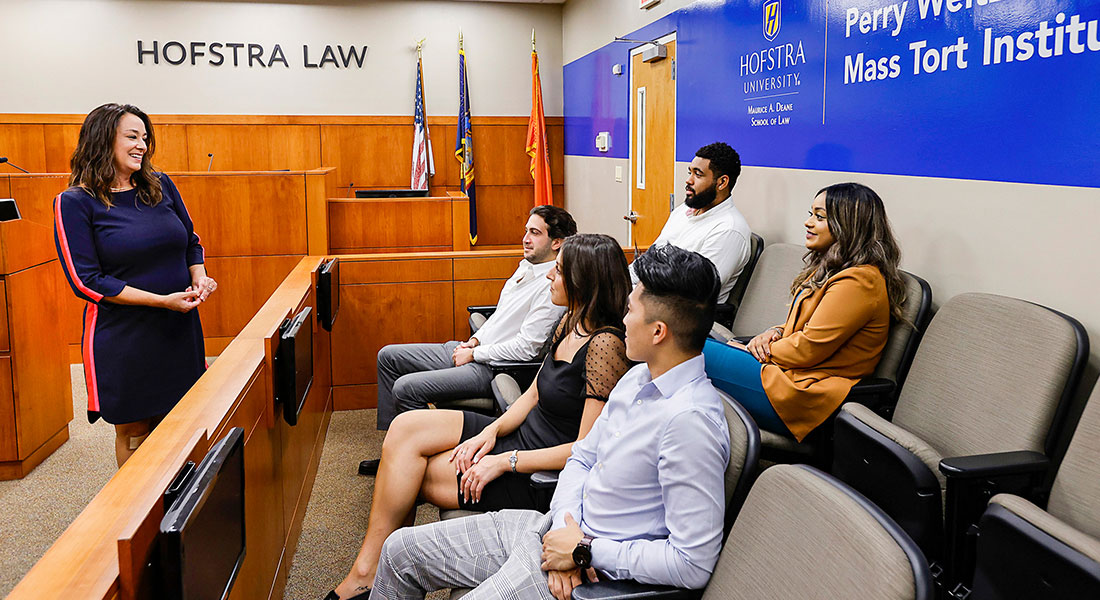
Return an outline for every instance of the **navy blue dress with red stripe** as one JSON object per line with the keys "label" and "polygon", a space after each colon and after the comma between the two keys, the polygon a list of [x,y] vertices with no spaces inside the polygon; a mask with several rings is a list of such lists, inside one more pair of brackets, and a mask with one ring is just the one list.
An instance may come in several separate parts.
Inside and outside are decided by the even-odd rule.
{"label": "navy blue dress with red stripe", "polygon": [[127,423],[168,413],[206,369],[203,336],[197,308],[185,313],[154,307],[116,304],[104,299],[118,295],[127,286],[162,295],[183,291],[192,284],[189,266],[204,263],[204,253],[177,188],[167,175],[159,174],[164,198],[155,208],[138,201],[136,190],[114,193],[110,210],[81,188],[69,188],[54,201],[55,241],[64,273],[77,296],[86,301],[83,324],[82,351],[88,394],[88,416],[91,423],[101,417],[111,424]]}

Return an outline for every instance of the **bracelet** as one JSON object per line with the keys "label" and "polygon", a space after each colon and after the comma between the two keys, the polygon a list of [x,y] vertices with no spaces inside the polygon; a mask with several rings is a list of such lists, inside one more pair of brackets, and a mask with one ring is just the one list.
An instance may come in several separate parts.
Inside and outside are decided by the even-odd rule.
{"label": "bracelet", "polygon": [[511,468],[512,473],[517,473],[518,449],[516,449],[511,452],[509,459],[509,463]]}

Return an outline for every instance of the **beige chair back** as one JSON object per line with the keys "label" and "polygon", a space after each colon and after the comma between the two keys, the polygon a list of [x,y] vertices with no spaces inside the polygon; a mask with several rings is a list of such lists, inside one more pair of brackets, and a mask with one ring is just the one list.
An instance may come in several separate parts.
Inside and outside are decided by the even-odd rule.
{"label": "beige chair back", "polygon": [[782,324],[787,316],[791,299],[790,288],[793,281],[804,265],[802,258],[806,251],[805,246],[783,243],[776,243],[765,247],[748,281],[742,300],[730,329],[735,336],[753,336],[770,327]]}
{"label": "beige chair back", "polygon": [[1069,446],[1055,478],[1047,508],[1048,512],[1080,531],[1100,541],[1100,452],[1100,385],[1097,385],[1090,396],[1078,423]]}
{"label": "beige chair back", "polygon": [[869,593],[878,600],[907,600],[930,597],[931,587],[923,557],[912,542],[880,511],[845,485],[813,468],[802,465],[777,465],[766,470],[759,476],[731,530],[702,600],[849,598]]}
{"label": "beige chair back", "polygon": [[918,437],[944,457],[1018,450],[1046,451],[1047,439],[1069,381],[1076,377],[1080,325],[1055,311],[1025,301],[991,294],[971,293],[956,295],[937,312],[924,334],[899,399],[892,423]]}
{"label": "beige chair back", "polygon": [[[902,270],[900,273],[906,285],[906,301],[902,308],[902,315],[906,322],[891,322],[888,340],[875,371],[872,377],[886,379],[900,384],[899,379],[904,379],[905,372],[899,372],[905,362],[907,353],[914,352],[911,343],[920,339],[921,332],[927,324],[931,301],[931,291],[927,284],[920,279]],[[912,353],[908,357],[912,360]]]}

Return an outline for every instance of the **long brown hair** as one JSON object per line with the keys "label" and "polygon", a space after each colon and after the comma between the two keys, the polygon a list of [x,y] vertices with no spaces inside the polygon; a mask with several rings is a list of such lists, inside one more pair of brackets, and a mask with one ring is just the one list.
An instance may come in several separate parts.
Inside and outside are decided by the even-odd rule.
{"label": "long brown hair", "polygon": [[563,335],[576,331],[581,332],[582,327],[591,328],[586,333],[605,327],[623,328],[623,319],[632,287],[628,267],[622,249],[614,238],[603,234],[576,234],[565,239],[560,249],[562,260],[562,274],[568,305],[568,310],[562,330]]}
{"label": "long brown hair", "polygon": [[827,224],[835,242],[824,252],[808,251],[804,258],[807,267],[794,279],[790,294],[795,295],[803,288],[818,289],[831,277],[845,269],[860,265],[872,265],[878,268],[885,280],[892,318],[905,322],[901,311],[906,299],[906,285],[899,272],[900,251],[887,218],[882,200],[872,189],[857,183],[840,183],[821,189],[817,195],[824,194]]}
{"label": "long brown hair", "polygon": [[146,148],[140,170],[131,175],[130,182],[137,191],[137,197],[147,206],[156,206],[162,199],[161,183],[152,163],[156,145],[152,122],[145,113],[133,105],[109,103],[98,107],[88,114],[81,126],[77,146],[70,160],[71,174],[69,184],[74,187],[81,187],[99,200],[108,208],[113,206],[111,191],[115,178],[114,150],[119,121],[126,114],[133,114],[143,121],[147,133]]}

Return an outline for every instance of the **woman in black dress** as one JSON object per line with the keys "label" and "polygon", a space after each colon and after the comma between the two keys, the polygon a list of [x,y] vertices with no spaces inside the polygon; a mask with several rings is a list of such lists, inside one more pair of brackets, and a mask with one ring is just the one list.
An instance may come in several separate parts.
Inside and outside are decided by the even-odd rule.
{"label": "woman in black dress", "polygon": [[627,264],[620,245],[612,238],[601,234],[577,234],[563,242],[554,268],[549,272],[552,302],[568,308],[556,331],[553,345],[531,387],[502,415],[495,419],[471,412],[447,410],[419,410],[402,413],[394,421],[385,438],[366,536],[351,572],[325,600],[366,597],[365,591],[373,580],[381,547],[387,536],[409,520],[418,497],[441,507],[489,511],[506,508],[547,509],[531,491],[529,474],[541,470],[560,470],[566,464],[573,443],[587,434],[617,382],[630,366],[626,356],[622,321],[631,287]]}
{"label": "woman in black dress", "polygon": [[88,304],[84,308],[82,352],[88,395],[88,416],[91,423],[101,417],[116,427],[116,459],[120,467],[205,370],[204,343],[197,308],[218,286],[205,272],[203,249],[178,191],[167,175],[153,171],[154,133],[148,115],[132,105],[105,104],[92,111],[85,119],[71,163],[70,187],[54,201],[55,241],[60,262],[74,293]]}

